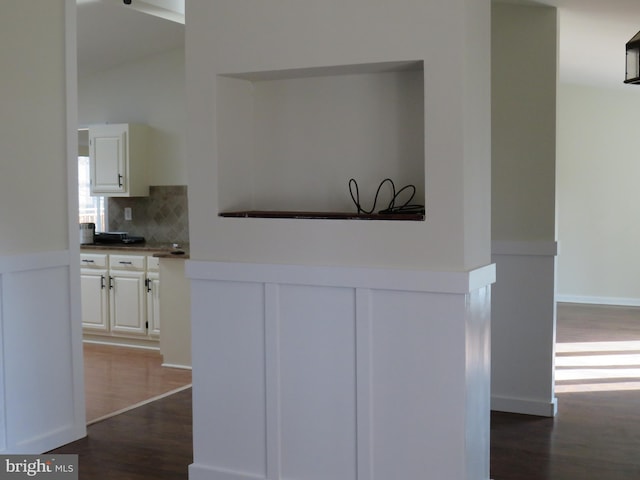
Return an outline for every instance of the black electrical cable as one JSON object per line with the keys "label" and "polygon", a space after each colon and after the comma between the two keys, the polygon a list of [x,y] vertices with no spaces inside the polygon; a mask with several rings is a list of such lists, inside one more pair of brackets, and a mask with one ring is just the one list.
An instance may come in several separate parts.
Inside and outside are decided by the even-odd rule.
{"label": "black electrical cable", "polygon": [[[393,194],[390,202],[387,207],[377,212],[380,214],[424,213],[425,209],[424,205],[414,204],[409,203],[414,199],[416,191],[415,185],[409,184],[396,191],[394,182],[389,178],[384,179],[379,185],[376,192],[371,210],[365,210],[360,203],[359,187],[355,179],[351,178],[349,181],[349,192],[359,214],[372,214],[375,210],[379,194],[384,184],[389,182],[391,186]],[[411,190],[411,195],[403,204],[396,206],[396,201],[400,194],[406,190]]]}

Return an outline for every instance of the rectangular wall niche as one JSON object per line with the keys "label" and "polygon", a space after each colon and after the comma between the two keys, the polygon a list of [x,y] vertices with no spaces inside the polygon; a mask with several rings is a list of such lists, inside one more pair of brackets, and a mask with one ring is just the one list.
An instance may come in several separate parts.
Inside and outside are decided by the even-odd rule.
{"label": "rectangular wall niche", "polygon": [[[361,202],[366,210],[371,208],[378,184],[387,177],[393,179],[397,189],[408,184],[416,185],[416,195],[412,203],[424,204],[425,165],[424,156],[424,69],[422,60],[218,75],[216,88],[217,116],[219,213],[243,210],[334,212],[356,212],[348,190],[349,179],[354,178],[358,182]],[[386,207],[390,199],[390,188],[381,191],[377,209]]]}

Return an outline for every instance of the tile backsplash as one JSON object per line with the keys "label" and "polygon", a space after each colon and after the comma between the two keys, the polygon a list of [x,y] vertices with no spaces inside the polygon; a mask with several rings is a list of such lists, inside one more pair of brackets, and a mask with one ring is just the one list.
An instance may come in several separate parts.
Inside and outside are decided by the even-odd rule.
{"label": "tile backsplash", "polygon": [[[151,186],[149,197],[130,197],[126,198],[110,197],[107,202],[109,231],[123,231],[136,236],[144,236],[147,242],[154,243],[169,244],[174,243],[189,244],[187,186],[180,185],[178,186]],[[127,206],[132,209],[132,220],[124,220],[124,210]]]}

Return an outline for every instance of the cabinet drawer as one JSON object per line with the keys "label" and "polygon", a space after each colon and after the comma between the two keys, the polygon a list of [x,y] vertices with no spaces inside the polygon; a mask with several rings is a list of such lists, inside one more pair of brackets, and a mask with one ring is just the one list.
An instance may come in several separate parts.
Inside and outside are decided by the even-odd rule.
{"label": "cabinet drawer", "polygon": [[150,271],[159,271],[159,258],[157,257],[149,256],[151,257],[147,257],[147,269]]}
{"label": "cabinet drawer", "polygon": [[135,255],[115,255],[111,254],[110,257],[110,268],[113,269],[136,270],[144,270],[145,266],[145,256]]}
{"label": "cabinet drawer", "polygon": [[81,253],[80,258],[80,266],[83,268],[107,268],[107,254],[95,254]]}

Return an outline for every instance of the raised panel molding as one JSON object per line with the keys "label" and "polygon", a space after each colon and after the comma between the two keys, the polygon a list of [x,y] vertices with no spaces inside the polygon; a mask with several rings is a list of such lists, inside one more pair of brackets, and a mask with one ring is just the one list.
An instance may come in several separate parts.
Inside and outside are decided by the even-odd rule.
{"label": "raised panel molding", "polygon": [[7,448],[6,412],[6,398],[4,374],[5,366],[7,364],[4,352],[4,317],[3,286],[4,276],[0,270],[0,452],[5,452]]}
{"label": "raised panel molding", "polygon": [[212,280],[300,285],[331,286],[451,294],[465,294],[495,282],[495,265],[491,264],[468,271],[453,272],[364,267],[326,267],[318,266],[217,262],[188,260],[186,264],[186,277],[196,280]]}
{"label": "raised panel molding", "polygon": [[491,406],[493,410],[532,415],[553,417],[557,412],[557,401],[554,392],[555,320],[555,260],[558,250],[557,242],[494,241],[492,245],[492,260],[496,266],[496,281],[492,293],[492,357]]}
{"label": "raised panel molding", "polygon": [[85,436],[84,406],[77,405],[76,398],[84,398],[75,390],[82,387],[82,382],[76,383],[71,367],[74,362],[73,327],[70,323],[71,311],[69,252],[63,251],[0,257],[0,366],[0,453],[40,453]]}
{"label": "raised panel molding", "polygon": [[69,265],[69,251],[63,251],[41,252],[22,255],[0,256],[0,275],[15,272],[23,272],[31,270],[37,270],[56,267],[65,266]]}
{"label": "raised panel molding", "polygon": [[[190,467],[191,480],[301,479],[372,480],[392,473],[401,480],[417,478],[428,469],[438,477],[456,480],[488,480],[489,355],[481,349],[488,344],[490,284],[461,293],[436,293],[420,290],[440,277],[445,288],[462,289],[462,285],[475,285],[472,272],[406,272],[410,279],[430,278],[412,289],[386,288],[402,271],[359,268],[299,268],[295,266],[253,265],[189,261],[186,272],[192,283],[193,365],[198,389],[194,390],[194,462]],[[493,265],[474,275],[492,278]],[[472,396],[466,391],[472,381],[476,391]],[[474,358],[472,367],[464,358]],[[474,415],[464,414],[473,407]]]}

